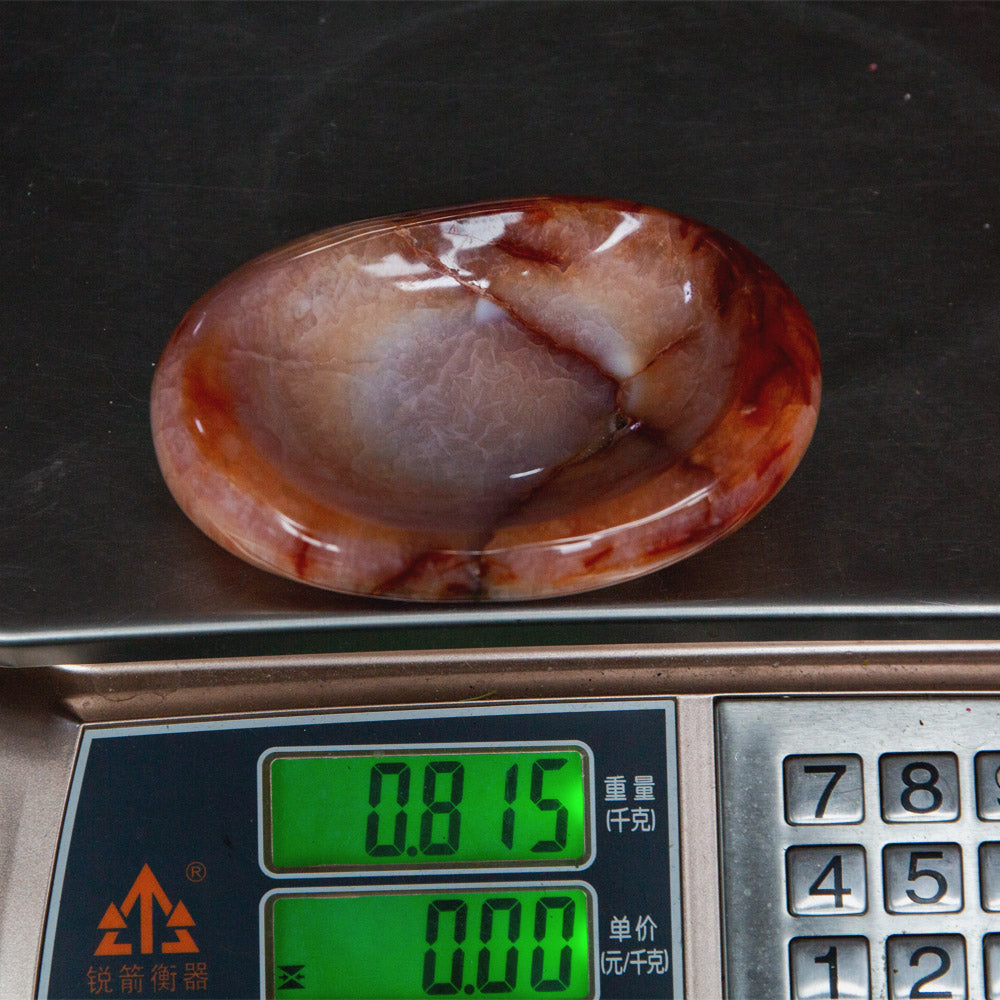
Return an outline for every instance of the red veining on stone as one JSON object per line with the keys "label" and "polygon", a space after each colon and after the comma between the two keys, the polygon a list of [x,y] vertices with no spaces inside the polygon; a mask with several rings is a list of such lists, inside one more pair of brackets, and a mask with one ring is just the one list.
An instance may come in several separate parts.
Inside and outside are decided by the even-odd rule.
{"label": "red veining on stone", "polygon": [[433,551],[423,553],[413,558],[408,565],[391,577],[377,584],[371,591],[372,596],[389,596],[410,590],[432,590],[439,600],[467,600],[480,592],[480,582],[478,570],[478,560],[471,561],[459,553],[444,551]]}
{"label": "red veining on stone", "polygon": [[302,580],[306,580],[308,575],[309,559],[312,548],[309,542],[303,539],[299,541],[295,549],[294,564],[295,573],[296,577]]}
{"label": "red veining on stone", "polygon": [[[612,374],[604,370],[596,359],[568,345],[559,343],[545,329],[519,313],[512,303],[494,293],[489,292],[467,276],[448,266],[434,254],[413,241],[408,230],[400,229],[400,235],[407,239],[412,250],[442,275],[450,276],[475,296],[492,303],[505,312],[525,330],[532,338],[552,351],[571,356],[596,370],[603,377],[612,382],[616,381]],[[508,240],[498,239],[491,246],[513,256],[537,263],[549,264],[563,270],[569,265],[559,261],[556,256]]]}
{"label": "red veining on stone", "polygon": [[557,267],[564,272],[571,262],[550,250],[532,246],[511,238],[499,238],[492,244],[499,250],[512,257],[518,258],[538,264],[545,264]]}
{"label": "red veining on stone", "polygon": [[192,306],[166,348],[153,384],[153,436],[166,481],[183,509],[202,530],[229,550],[264,569],[333,590],[421,600],[480,600],[551,596],[614,583],[684,558],[744,523],[780,489],[807,447],[818,409],[820,374],[816,339],[802,306],[769,268],[729,238],[692,220],[631,203],[574,197],[515,200],[358,223],[306,238],[245,265]]}
{"label": "red veining on stone", "polygon": [[608,545],[587,556],[583,561],[584,566],[589,570],[593,570],[597,566],[612,555],[614,550],[612,546]]}

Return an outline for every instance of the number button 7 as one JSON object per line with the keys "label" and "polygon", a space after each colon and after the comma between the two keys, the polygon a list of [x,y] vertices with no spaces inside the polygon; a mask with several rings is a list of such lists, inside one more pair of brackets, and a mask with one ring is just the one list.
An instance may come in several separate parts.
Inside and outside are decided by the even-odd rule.
{"label": "number button 7", "polygon": [[860,756],[852,754],[826,754],[822,755],[794,755],[786,757],[783,762],[785,819],[790,825],[822,824],[849,824],[860,823],[864,817],[862,764]]}

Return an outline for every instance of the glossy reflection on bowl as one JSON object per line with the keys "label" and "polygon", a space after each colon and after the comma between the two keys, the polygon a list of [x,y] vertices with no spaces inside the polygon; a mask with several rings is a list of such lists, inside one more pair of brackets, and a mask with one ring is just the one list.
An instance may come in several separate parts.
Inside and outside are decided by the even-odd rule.
{"label": "glossy reflection on bowl", "polygon": [[801,459],[816,421],[820,380],[816,338],[802,307],[773,272],[733,240],[699,223],[647,206],[603,199],[546,197],[477,205],[362,222],[318,233],[253,261],[216,286],[188,311],[164,352],[152,388],[154,442],[166,482],[189,518],[225,548],[262,568],[314,585],[351,593],[425,600],[514,599],[577,592],[637,576],[687,556],[737,527],[772,497]]}

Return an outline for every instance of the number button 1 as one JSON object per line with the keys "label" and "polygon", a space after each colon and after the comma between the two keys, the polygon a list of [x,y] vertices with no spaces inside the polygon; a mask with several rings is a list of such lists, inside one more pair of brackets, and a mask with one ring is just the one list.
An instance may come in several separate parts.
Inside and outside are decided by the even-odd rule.
{"label": "number button 1", "polygon": [[860,845],[848,845],[832,846],[791,846],[786,853],[786,869],[788,908],[791,914],[797,916],[812,916],[843,915],[864,913],[867,907],[865,852]]}
{"label": "number button 1", "polygon": [[883,754],[879,762],[882,817],[887,822],[944,822],[956,820],[959,815],[958,775],[956,756],[951,753],[902,754]]}
{"label": "number button 1", "polygon": [[964,938],[959,935],[895,935],[887,938],[887,955],[889,994],[890,1000],[930,1000],[937,997],[946,1000],[968,1000],[968,994]]}
{"label": "number button 1", "polygon": [[786,822],[793,825],[814,824],[851,824],[863,821],[862,765],[861,758],[854,754],[822,755],[791,755],[783,761]]}
{"label": "number button 1", "polygon": [[798,937],[789,942],[789,956],[792,1000],[870,1000],[869,956],[868,942],[865,937]]}

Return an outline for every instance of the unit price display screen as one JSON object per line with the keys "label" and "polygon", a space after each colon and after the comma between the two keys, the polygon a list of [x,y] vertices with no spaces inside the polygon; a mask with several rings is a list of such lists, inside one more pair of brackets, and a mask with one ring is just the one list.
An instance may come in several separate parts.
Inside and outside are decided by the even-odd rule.
{"label": "unit price display screen", "polygon": [[[595,996],[593,907],[592,890],[579,884],[508,884],[486,886],[354,889],[320,894],[276,894],[268,900],[264,916],[269,929],[268,979],[270,996],[288,996],[290,977],[297,997],[349,997],[353,1000],[387,1000],[441,996],[534,998],[538,997],[591,998]],[[308,969],[308,976],[294,979],[300,969]]]}
{"label": "unit price display screen", "polygon": [[266,867],[281,874],[400,868],[579,868],[591,859],[591,758],[585,747],[541,744],[493,749],[463,747],[381,748],[370,752],[275,750],[262,761]]}

